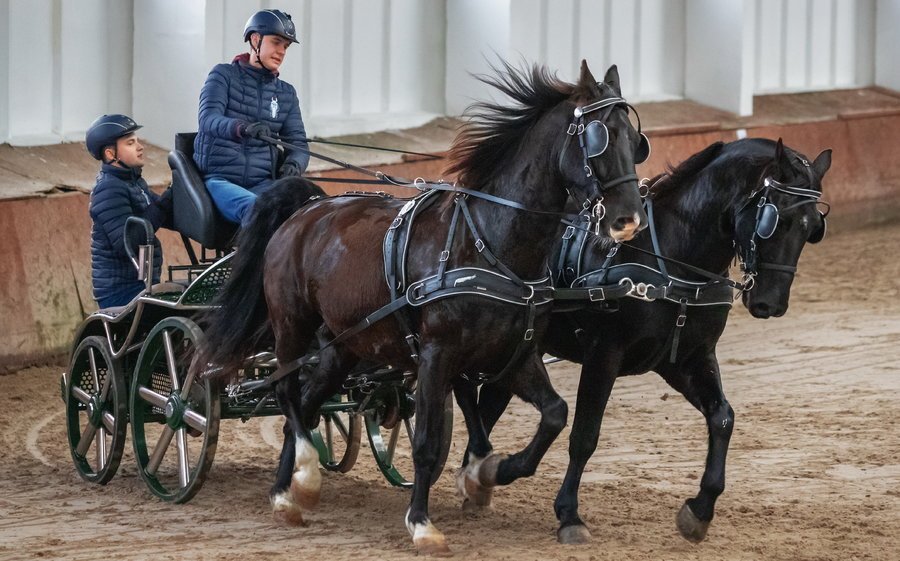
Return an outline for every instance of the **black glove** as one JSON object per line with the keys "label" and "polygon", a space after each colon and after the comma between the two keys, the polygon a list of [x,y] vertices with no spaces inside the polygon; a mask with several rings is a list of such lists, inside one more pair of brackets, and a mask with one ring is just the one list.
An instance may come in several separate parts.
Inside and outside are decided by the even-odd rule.
{"label": "black glove", "polygon": [[166,213],[171,214],[173,207],[173,191],[171,187],[165,190],[160,196],[155,204]]}
{"label": "black glove", "polygon": [[150,204],[145,211],[145,215],[153,227],[154,231],[162,227],[171,229],[174,222],[173,217],[173,191],[170,187],[157,199]]}
{"label": "black glove", "polygon": [[302,175],[302,171],[299,165],[292,161],[286,161],[281,167],[279,171],[279,177],[286,177],[293,176],[298,177]]}
{"label": "black glove", "polygon": [[262,122],[244,123],[239,129],[240,135],[244,137],[260,139],[263,136],[271,137],[272,135],[270,128],[266,123]]}

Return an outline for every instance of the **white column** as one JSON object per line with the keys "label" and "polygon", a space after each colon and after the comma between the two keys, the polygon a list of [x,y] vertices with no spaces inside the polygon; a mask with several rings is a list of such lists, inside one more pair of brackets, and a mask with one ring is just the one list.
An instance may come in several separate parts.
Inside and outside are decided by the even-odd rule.
{"label": "white column", "polygon": [[142,137],[162,147],[172,147],[175,132],[196,130],[199,92],[209,70],[206,66],[204,33],[205,23],[205,3],[176,0],[138,0],[134,6],[134,27],[133,118],[144,126]]}
{"label": "white column", "polygon": [[59,142],[59,136],[53,131],[54,101],[54,12],[52,0],[9,0],[8,39],[8,137],[12,145],[30,145],[54,143]]}
{"label": "white column", "polygon": [[755,5],[752,0],[686,0],[685,92],[685,96],[698,102],[741,115],[752,114],[753,104]]}
{"label": "white column", "polygon": [[[117,74],[117,69],[109,68],[108,62],[113,55],[112,51],[123,46],[109,44],[104,40],[107,36],[107,31],[118,23],[131,28],[130,21],[106,23],[108,0],[83,0],[77,3],[61,2],[61,25],[59,31],[59,58],[56,62],[60,81],[57,100],[59,111],[57,124],[60,135],[67,140],[83,140],[84,133],[92,121],[100,115],[110,112],[108,99],[112,83],[131,83],[130,69],[123,81]],[[127,47],[130,52],[130,40]]]}
{"label": "white column", "polygon": [[900,26],[900,0],[878,0],[877,6],[876,25],[875,81],[877,85],[900,91],[900,65],[897,60],[900,49],[900,36],[897,31]]}
{"label": "white column", "polygon": [[0,143],[4,143],[8,141],[9,137],[9,97],[10,73],[9,62],[9,33],[10,11],[9,0],[0,0]]}
{"label": "white column", "polygon": [[470,77],[470,73],[480,74],[489,72],[489,61],[495,62],[498,55],[506,59],[511,58],[510,40],[511,34],[511,0],[448,0],[447,5],[446,110],[449,115],[461,114],[472,101],[489,97],[493,89]]}

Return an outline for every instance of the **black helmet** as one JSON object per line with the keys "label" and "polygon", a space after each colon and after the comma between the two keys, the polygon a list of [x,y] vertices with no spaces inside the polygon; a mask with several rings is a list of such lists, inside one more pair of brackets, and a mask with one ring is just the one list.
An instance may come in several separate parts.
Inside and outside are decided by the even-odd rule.
{"label": "black helmet", "polygon": [[248,41],[251,34],[255,32],[261,35],[278,35],[294,43],[298,43],[295,26],[291,19],[291,16],[279,10],[261,10],[252,15],[247,22],[244,29],[244,42]]}
{"label": "black helmet", "polygon": [[134,120],[127,116],[119,114],[114,114],[110,115],[104,115],[95,120],[90,126],[86,133],[85,141],[87,149],[92,156],[98,160],[102,160],[102,152],[104,148],[111,145],[115,145],[118,139],[131,133],[141,128]]}

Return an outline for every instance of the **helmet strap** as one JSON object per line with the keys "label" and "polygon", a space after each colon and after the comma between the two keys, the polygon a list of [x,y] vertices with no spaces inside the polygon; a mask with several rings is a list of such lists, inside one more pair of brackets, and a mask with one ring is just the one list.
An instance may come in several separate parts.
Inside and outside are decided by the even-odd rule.
{"label": "helmet strap", "polygon": [[251,33],[250,41],[251,51],[255,54],[256,58],[256,62],[264,69],[274,74],[274,71],[265,66],[265,65],[262,61],[260,54],[262,42],[263,42],[264,34],[254,32],[259,36],[259,40],[257,45],[254,49],[252,41],[252,35]]}
{"label": "helmet strap", "polygon": [[[112,149],[114,153],[112,159],[108,162],[104,162],[110,165],[118,165],[118,166],[131,171],[133,168],[122,161],[117,157],[117,147],[113,145]],[[104,154],[106,149],[104,147]]]}

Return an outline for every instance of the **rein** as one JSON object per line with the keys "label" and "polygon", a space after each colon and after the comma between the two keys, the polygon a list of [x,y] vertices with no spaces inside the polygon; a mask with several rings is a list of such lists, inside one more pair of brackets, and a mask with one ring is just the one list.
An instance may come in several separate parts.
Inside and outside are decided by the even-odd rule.
{"label": "rein", "polygon": [[[262,140],[278,145],[305,153],[313,157],[368,176],[374,177],[376,180],[351,180],[339,179],[340,182],[367,184],[385,184],[400,187],[416,189],[421,192],[434,191],[440,191],[464,194],[500,205],[535,214],[569,219],[578,218],[577,214],[541,210],[527,207],[521,203],[454,184],[447,183],[442,180],[434,181],[427,181],[422,178],[417,178],[411,181],[407,179],[393,176],[384,173],[359,166],[315,152],[301,146],[296,145],[271,136],[260,136]],[[603,216],[591,215],[590,222],[598,226]],[[315,178],[316,182],[321,179],[334,180],[333,178]]]}

